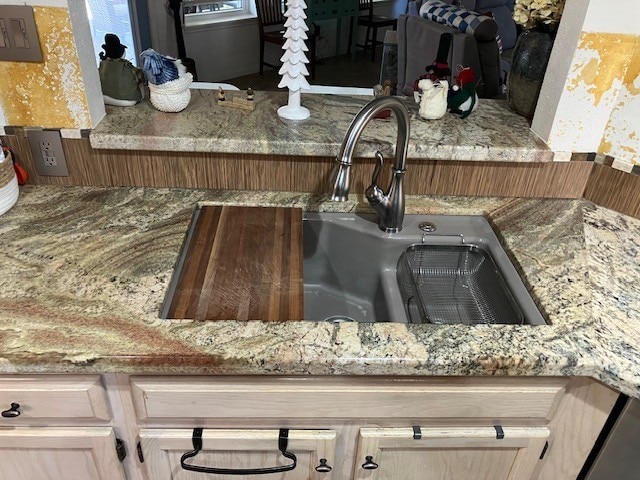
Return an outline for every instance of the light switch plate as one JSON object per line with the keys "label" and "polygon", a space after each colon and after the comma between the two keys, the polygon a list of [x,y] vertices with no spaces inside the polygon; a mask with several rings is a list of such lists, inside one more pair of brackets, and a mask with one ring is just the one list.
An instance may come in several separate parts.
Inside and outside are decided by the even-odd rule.
{"label": "light switch plate", "polygon": [[33,8],[29,6],[0,5],[0,61],[15,61],[38,62],[42,61],[42,55],[34,17]]}
{"label": "light switch plate", "polygon": [[26,132],[32,154],[34,164],[38,175],[45,176],[69,176],[65,157],[62,145],[60,133],[58,130],[46,130],[28,129]]}

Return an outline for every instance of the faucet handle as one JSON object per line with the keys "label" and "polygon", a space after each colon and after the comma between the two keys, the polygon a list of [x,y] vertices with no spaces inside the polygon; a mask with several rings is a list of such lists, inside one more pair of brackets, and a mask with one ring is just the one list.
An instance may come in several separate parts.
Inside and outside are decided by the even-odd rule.
{"label": "faucet handle", "polygon": [[376,151],[375,155],[376,157],[376,164],[372,177],[372,186],[377,186],[378,184],[379,177],[383,167],[384,161],[382,153],[380,151]]}
{"label": "faucet handle", "polygon": [[372,206],[380,203],[384,202],[385,198],[384,192],[378,185],[378,180],[384,163],[383,154],[378,150],[375,154],[376,158],[376,166],[372,178],[372,183],[365,191],[365,196],[369,202]]}

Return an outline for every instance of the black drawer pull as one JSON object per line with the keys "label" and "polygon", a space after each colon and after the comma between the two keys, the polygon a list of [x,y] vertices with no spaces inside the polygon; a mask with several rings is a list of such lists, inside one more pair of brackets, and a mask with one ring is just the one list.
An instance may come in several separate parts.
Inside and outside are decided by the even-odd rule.
{"label": "black drawer pull", "polygon": [[20,405],[17,403],[11,403],[11,405],[9,409],[1,412],[1,416],[7,418],[13,418],[17,417],[21,415],[21,412],[19,411]]}
{"label": "black drawer pull", "polygon": [[320,461],[319,465],[315,467],[315,470],[320,473],[327,473],[332,471],[332,467],[327,464],[327,459],[323,458],[318,460]]}
{"label": "black drawer pull", "polygon": [[378,468],[379,466],[377,463],[373,462],[373,457],[371,456],[366,456],[365,459],[366,460],[364,464],[362,464],[362,468],[366,470],[373,470]]}
{"label": "black drawer pull", "polygon": [[280,473],[292,470],[297,467],[297,457],[292,453],[287,451],[289,429],[280,429],[278,443],[278,447],[282,455],[293,462],[288,465],[251,469],[235,469],[208,467],[187,464],[185,461],[190,458],[195,457],[203,448],[202,436],[203,428],[194,428],[192,439],[194,450],[186,453],[182,455],[180,462],[183,469],[202,473],[206,473],[230,475],[250,475]]}

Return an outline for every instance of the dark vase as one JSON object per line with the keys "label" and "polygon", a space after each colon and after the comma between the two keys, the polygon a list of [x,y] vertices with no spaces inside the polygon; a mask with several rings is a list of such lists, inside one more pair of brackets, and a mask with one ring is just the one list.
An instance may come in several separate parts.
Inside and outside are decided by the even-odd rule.
{"label": "dark vase", "polygon": [[507,96],[509,105],[515,112],[528,118],[532,118],[534,113],[555,37],[555,33],[535,30],[525,30],[518,38],[513,52],[511,69],[507,79]]}

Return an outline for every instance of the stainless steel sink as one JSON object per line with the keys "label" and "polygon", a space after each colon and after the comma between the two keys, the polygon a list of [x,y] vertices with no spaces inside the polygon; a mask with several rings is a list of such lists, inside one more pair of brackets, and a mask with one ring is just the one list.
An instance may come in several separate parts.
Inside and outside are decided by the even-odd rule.
{"label": "stainless steel sink", "polygon": [[401,233],[388,234],[378,229],[376,216],[344,213],[306,213],[304,221],[304,320],[341,322],[462,323],[501,323],[543,325],[544,321],[486,219],[480,216],[406,215]]}

